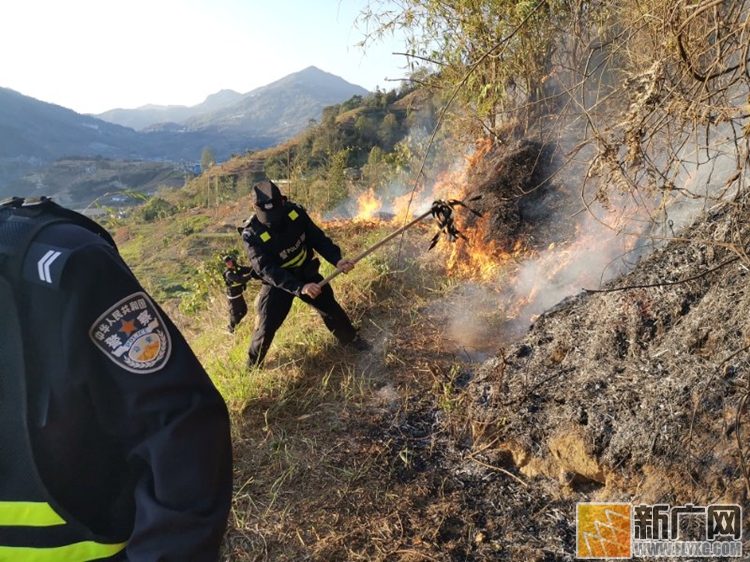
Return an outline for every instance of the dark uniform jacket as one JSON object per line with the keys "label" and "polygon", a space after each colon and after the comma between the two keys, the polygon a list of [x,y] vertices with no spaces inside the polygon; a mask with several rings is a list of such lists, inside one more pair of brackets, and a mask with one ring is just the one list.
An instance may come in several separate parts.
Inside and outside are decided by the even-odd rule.
{"label": "dark uniform jacket", "polygon": [[247,266],[236,265],[234,268],[227,268],[223,275],[226,285],[227,296],[231,298],[240,296],[246,288],[246,284],[253,278],[253,269]]}
{"label": "dark uniform jacket", "polygon": [[125,536],[128,561],[212,561],[217,559],[230,505],[232,490],[232,462],[228,412],[223,400],[177,328],[145,292],[114,248],[89,231],[72,224],[54,224],[40,231],[25,260],[19,305],[26,351],[29,433],[39,474],[56,505],[98,535]]}
{"label": "dark uniform jacket", "polygon": [[279,227],[271,229],[265,226],[253,215],[243,232],[242,236],[251,266],[262,277],[262,282],[284,290],[297,296],[301,295],[302,289],[312,276],[309,270],[314,269],[316,274],[318,262],[314,258],[315,251],[330,263],[334,265],[343,258],[340,248],[315,224],[301,205],[287,201],[285,205],[284,222]]}

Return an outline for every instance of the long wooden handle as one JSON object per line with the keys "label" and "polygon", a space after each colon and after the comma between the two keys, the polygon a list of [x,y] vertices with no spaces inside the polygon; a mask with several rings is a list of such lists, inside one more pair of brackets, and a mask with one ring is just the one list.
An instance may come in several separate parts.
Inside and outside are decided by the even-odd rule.
{"label": "long wooden handle", "polygon": [[[356,263],[388,242],[415,224],[428,216],[432,213],[432,208],[426,212],[387,236],[372,246],[368,248],[351,260],[354,263]],[[344,271],[342,269],[337,269],[317,284],[321,287],[329,283],[333,279]]]}

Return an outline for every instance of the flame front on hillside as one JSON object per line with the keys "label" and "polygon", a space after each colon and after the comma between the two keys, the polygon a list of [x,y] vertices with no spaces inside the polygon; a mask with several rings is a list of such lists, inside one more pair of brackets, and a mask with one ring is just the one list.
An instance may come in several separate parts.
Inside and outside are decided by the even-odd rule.
{"label": "flame front on hillside", "polygon": [[[456,206],[457,229],[467,238],[442,247],[446,255],[446,272],[468,284],[454,295],[451,335],[460,346],[493,351],[524,333],[537,316],[569,296],[580,293],[583,288],[595,288],[628,268],[623,256],[630,256],[638,238],[617,235],[618,227],[627,221],[622,207],[619,212],[605,211],[595,220],[587,213],[582,213],[574,220],[569,212],[552,211],[544,220],[536,223],[529,236],[507,236],[513,229],[504,224],[503,217],[514,216],[495,211],[495,200],[503,205],[503,197],[497,197],[491,201],[482,203],[483,217],[478,219]],[[487,152],[487,146],[480,146],[475,157],[466,160],[467,166],[445,182],[453,186],[469,186],[471,170]],[[502,172],[506,181],[508,174],[528,174],[528,169],[513,170],[500,163],[487,177],[491,177],[479,188],[494,189]],[[545,237],[541,234],[548,235],[546,246],[539,247],[539,240]],[[463,199],[469,196],[468,190],[458,196]],[[561,187],[560,197],[570,195]],[[525,224],[521,231],[529,231],[529,224]]]}
{"label": "flame front on hillside", "polygon": [[354,220],[359,220],[374,219],[382,207],[382,202],[377,196],[372,188],[369,188],[357,198],[357,213]]}
{"label": "flame front on hillside", "polygon": [[449,275],[468,280],[486,282],[496,281],[507,268],[521,259],[527,254],[524,249],[522,240],[516,240],[511,251],[505,251],[498,241],[490,239],[487,232],[488,217],[482,217],[474,227],[463,229],[458,221],[458,228],[466,238],[456,240],[451,249],[446,268]]}
{"label": "flame front on hillside", "polygon": [[419,187],[401,194],[377,194],[371,187],[361,193],[356,199],[356,213],[352,219],[359,221],[377,219],[396,223],[413,219],[417,215],[428,210],[433,201],[439,198],[439,190],[442,182],[436,182],[431,193],[425,193],[424,189]]}
{"label": "flame front on hillside", "polygon": [[[575,223],[569,215],[553,214],[531,226],[525,223],[519,232],[532,232],[529,236],[508,234],[517,231],[505,224],[507,218],[518,221],[518,210],[508,198],[495,196],[491,201],[483,200],[480,207],[484,214],[480,219],[459,205],[453,207],[453,220],[462,237],[452,244],[440,243],[438,251],[444,253],[446,274],[462,281],[450,297],[450,306],[443,306],[440,314],[448,314],[451,325],[450,334],[460,347],[492,351],[523,333],[537,316],[566,297],[580,292],[583,287],[595,287],[623,270],[610,264],[632,249],[633,237],[629,245],[613,234],[613,229],[583,214]],[[437,199],[468,199],[472,168],[480,164],[490,145],[478,145],[476,153],[464,158],[464,167],[440,175],[430,189],[418,189],[399,195],[375,192],[370,188],[358,197],[356,220],[386,221],[399,226],[427,211]],[[495,189],[529,173],[526,168],[512,169],[510,160],[490,168],[488,179],[478,189]],[[539,242],[542,227],[553,241],[540,249]],[[501,212],[497,212],[496,205],[509,205]],[[621,218],[612,213],[611,217],[616,223]],[[555,195],[567,195],[564,189]],[[567,224],[561,229],[558,222]]]}

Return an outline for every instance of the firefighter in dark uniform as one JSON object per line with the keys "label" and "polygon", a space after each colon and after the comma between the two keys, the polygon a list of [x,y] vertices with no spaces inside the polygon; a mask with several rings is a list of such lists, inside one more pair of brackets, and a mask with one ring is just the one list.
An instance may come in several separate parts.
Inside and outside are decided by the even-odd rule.
{"label": "firefighter in dark uniform", "polygon": [[246,315],[248,310],[244,295],[247,284],[255,276],[251,267],[238,265],[235,255],[225,255],[223,259],[226,269],[223,274],[228,298],[230,319],[228,329],[232,334],[236,327]]}
{"label": "firefighter in dark uniform", "polygon": [[358,335],[348,316],[336,300],[330,285],[317,285],[323,278],[318,271],[321,262],[315,257],[315,251],[333,265],[347,273],[353,269],[354,263],[342,257],[341,250],[312,220],[302,206],[286,200],[274,182],[265,180],[253,186],[255,214],[247,221],[242,237],[251,266],[260,277],[262,284],[256,303],[256,326],[248,349],[248,366],[261,365],[277,331],[287,317],[295,296],[314,307],[321,316],[326,326],[340,343],[361,350],[369,349],[369,344]]}
{"label": "firefighter in dark uniform", "polygon": [[[232,496],[232,459],[228,413],[224,401],[177,328],[141,286],[120,256],[106,231],[88,219],[47,201],[32,204],[16,200],[0,207],[0,376],[0,561],[22,561],[216,561],[218,557]],[[60,222],[48,222],[62,212]]]}

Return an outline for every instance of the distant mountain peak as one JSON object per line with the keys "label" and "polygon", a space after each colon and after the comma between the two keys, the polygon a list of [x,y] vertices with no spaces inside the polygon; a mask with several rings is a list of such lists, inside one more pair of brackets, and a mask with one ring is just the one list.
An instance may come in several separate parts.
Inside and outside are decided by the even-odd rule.
{"label": "distant mountain peak", "polygon": [[312,88],[321,91],[325,91],[327,95],[335,97],[344,95],[344,92],[350,92],[349,98],[353,94],[365,95],[369,92],[363,87],[350,83],[341,77],[321,69],[315,66],[310,66],[302,70],[290,74],[272,83],[252,91],[248,94],[254,94],[260,92],[266,92],[281,88],[294,87]]}
{"label": "distant mountain peak", "polygon": [[201,112],[212,111],[234,104],[242,98],[242,94],[230,89],[223,89],[206,97],[203,103],[193,108]]}
{"label": "distant mountain peak", "polygon": [[205,98],[204,103],[214,100],[218,99],[222,99],[241,98],[242,94],[231,89],[223,89],[215,93],[209,95]]}
{"label": "distant mountain peak", "polygon": [[[151,111],[151,110],[160,111],[166,111],[171,109],[180,108],[184,108],[187,106],[181,105],[167,105],[148,104],[137,107],[136,110]],[[116,110],[111,111],[134,111],[126,109],[119,108]]]}
{"label": "distant mountain peak", "polygon": [[331,74],[327,72],[326,72],[319,68],[313,65],[307,67],[300,71],[298,72],[303,73],[318,73]]}
{"label": "distant mountain peak", "polygon": [[341,80],[347,82],[339,76],[323,70],[315,66],[311,65],[297,72],[289,74],[286,78],[295,77],[306,77],[325,78]]}

